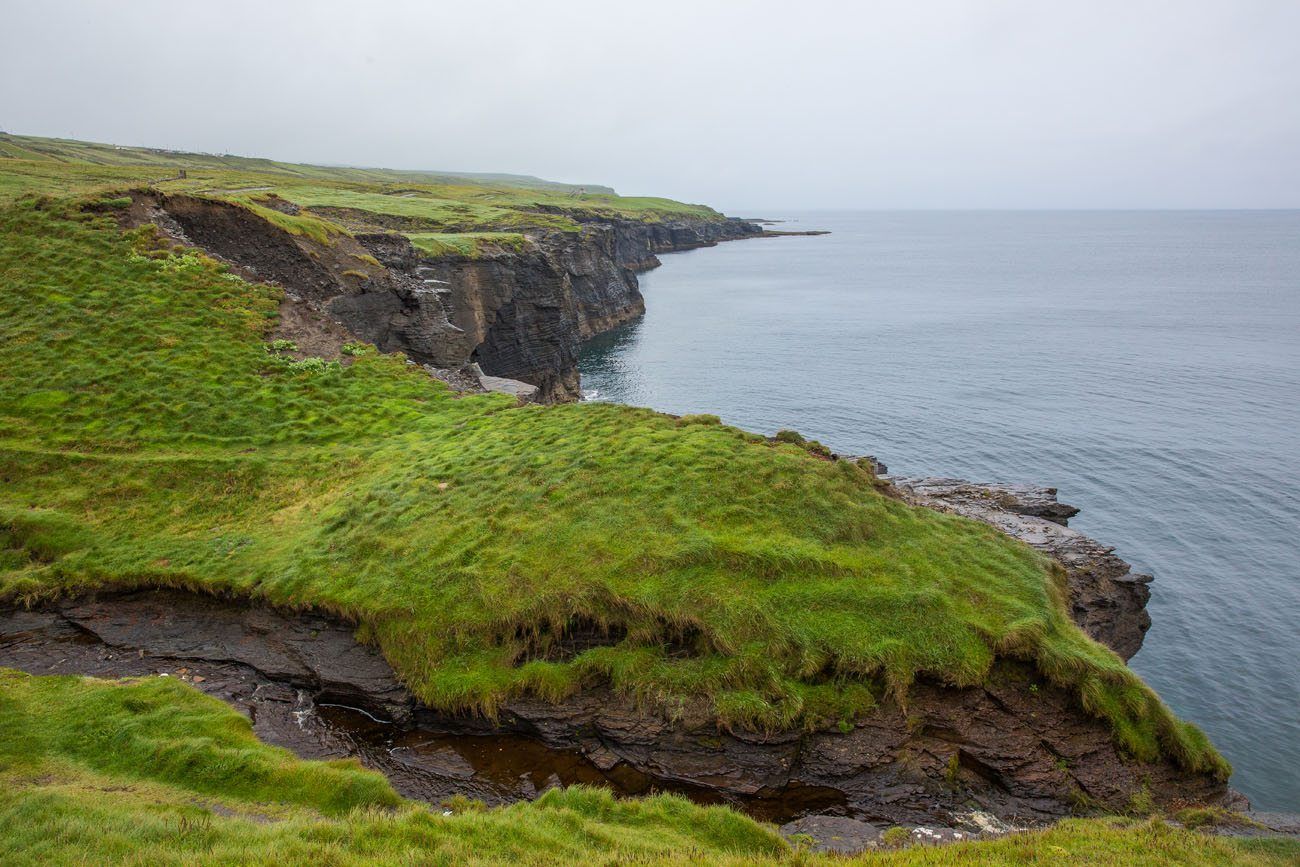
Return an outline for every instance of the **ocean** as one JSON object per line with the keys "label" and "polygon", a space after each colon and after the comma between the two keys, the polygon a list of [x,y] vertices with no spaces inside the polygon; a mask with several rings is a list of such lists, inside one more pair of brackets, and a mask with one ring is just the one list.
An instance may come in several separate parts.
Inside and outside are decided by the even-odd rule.
{"label": "ocean", "polygon": [[777,229],[828,229],[832,235],[749,240],[663,257],[664,266],[641,277],[648,312],[638,320],[587,343],[579,360],[585,396],[679,413],[713,412],[731,424],[763,434],[790,427],[844,454],[875,454],[894,473],[1047,484],[1083,512],[1070,525],[1112,546],[1139,571],[1154,573],[1151,632],[1131,664],[1181,716],[1203,727],[1236,768],[1232,783],[1262,809],[1300,810],[1300,211],[1116,212],[838,212],[785,213]]}

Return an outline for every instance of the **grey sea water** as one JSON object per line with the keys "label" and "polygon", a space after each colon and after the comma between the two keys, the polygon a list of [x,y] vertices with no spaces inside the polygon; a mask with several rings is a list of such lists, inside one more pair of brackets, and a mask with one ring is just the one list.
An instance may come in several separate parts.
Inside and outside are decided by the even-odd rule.
{"label": "grey sea water", "polygon": [[1152,628],[1132,664],[1180,715],[1202,726],[1237,768],[1232,782],[1262,808],[1300,810],[1300,212],[836,212],[795,214],[784,229],[830,229],[833,235],[746,241],[664,257],[663,267],[642,277],[647,315],[586,345],[580,363],[586,395],[678,413],[710,412],[753,432],[792,427],[844,453],[875,454],[895,472],[1056,485],[1062,500],[1084,509],[1071,525],[1112,545],[1139,570],[1153,573]]}

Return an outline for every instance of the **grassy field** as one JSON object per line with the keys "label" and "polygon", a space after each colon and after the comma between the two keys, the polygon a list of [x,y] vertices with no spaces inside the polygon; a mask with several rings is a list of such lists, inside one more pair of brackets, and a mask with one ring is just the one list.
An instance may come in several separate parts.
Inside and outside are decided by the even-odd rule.
{"label": "grassy field", "polygon": [[[169,156],[109,166],[101,149],[31,152],[0,141],[0,282],[0,601],[27,603],[89,588],[184,587],[333,612],[356,624],[418,696],[433,707],[493,714],[513,695],[562,696],[604,685],[668,714],[711,714],[723,725],[775,729],[843,724],[882,701],[903,700],[917,676],[959,685],[981,683],[999,656],[1030,661],[1041,679],[1071,689],[1129,753],[1227,776],[1230,768],[1196,728],[1180,722],[1112,652],[1086,638],[1066,614],[1058,568],[983,524],[909,507],[885,495],[867,470],[722,425],[710,416],[680,418],[605,403],[518,407],[503,395],[457,396],[400,357],[364,352],[350,366],[291,360],[267,350],[280,290],[243,281],[203,255],[158,249],[149,231],[121,232],[111,214],[124,189],[175,172]],[[3,845],[47,845],[50,860],[125,858],[134,846],[160,860],[390,861],[415,848],[501,860],[586,860],[649,854],[686,861],[788,857],[771,832],[724,810],[705,811],[671,798],[621,804],[590,790],[550,794],[539,804],[445,819],[398,801],[380,780],[353,767],[303,764],[255,743],[238,719],[176,685],[157,682],[109,689],[67,679],[38,683],[8,674],[0,684]],[[421,183],[277,164],[210,167],[197,159],[184,179],[159,184],[229,199],[286,228],[325,242],[348,229],[313,214],[285,215],[258,203],[267,194],[367,205],[431,215],[450,201],[517,214],[570,192],[548,187],[485,187],[475,179]],[[1201,843],[1159,825],[1068,825],[1047,835],[993,844],[1009,864],[1104,840],[1121,852],[1188,852]],[[524,238],[455,231],[411,232],[418,242],[469,250]],[[603,628],[609,640],[569,658],[550,653],[567,628]],[[664,219],[673,210],[617,198],[625,218]],[[112,721],[129,710],[141,724]]]}
{"label": "grassy field", "polygon": [[253,158],[186,153],[0,134],[0,201],[24,194],[88,194],[146,184],[167,192],[186,192],[250,203],[274,194],[308,208],[345,208],[371,215],[407,220],[413,233],[450,233],[578,231],[580,220],[598,217],[654,222],[683,217],[718,221],[723,216],[710,208],[657,198],[619,196],[606,187],[565,185],[522,176],[470,175],[292,164]]}
{"label": "grassy field", "polygon": [[525,244],[525,236],[519,233],[495,232],[482,232],[478,233],[407,233],[414,246],[424,252],[434,256],[444,255],[449,252],[468,258],[477,258],[487,249],[494,248],[521,251]]}
{"label": "grassy field", "polygon": [[114,864],[564,864],[631,863],[700,864],[940,864],[1267,865],[1295,863],[1300,847],[1295,841],[1234,841],[1170,827],[1161,822],[1123,819],[1068,821],[1046,832],[1018,834],[995,841],[874,853],[850,861],[795,852],[772,829],[722,807],[700,807],[673,795],[618,801],[605,791],[578,787],[545,792],[536,802],[489,810],[465,801],[434,809],[400,799],[382,777],[349,761],[309,762],[258,742],[243,716],[175,679],[157,678],[111,682],[69,677],[35,677],[0,669],[0,862],[10,865]]}

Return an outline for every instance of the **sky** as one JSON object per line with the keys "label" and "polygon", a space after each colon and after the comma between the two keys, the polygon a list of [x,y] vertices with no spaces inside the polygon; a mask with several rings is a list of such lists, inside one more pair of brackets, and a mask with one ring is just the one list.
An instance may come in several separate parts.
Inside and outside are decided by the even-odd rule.
{"label": "sky", "polygon": [[1300,0],[1088,0],[899,0],[892,2],[665,0],[650,2],[455,2],[232,0],[210,3],[71,0],[0,0],[0,129],[10,132],[321,163],[419,169],[526,173],[562,181],[608,184],[625,194],[667,196],[745,214],[773,208],[1300,208]]}

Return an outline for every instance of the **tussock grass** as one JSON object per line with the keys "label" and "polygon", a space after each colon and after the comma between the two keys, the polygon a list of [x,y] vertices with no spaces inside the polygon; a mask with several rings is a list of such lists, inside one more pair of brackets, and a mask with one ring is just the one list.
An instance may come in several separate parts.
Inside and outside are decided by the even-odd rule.
{"label": "tussock grass", "polygon": [[[27,200],[0,211],[0,569],[0,597],[25,602],[91,587],[172,586],[261,597],[278,604],[327,610],[356,623],[423,700],[442,709],[494,714],[510,696],[532,693],[554,699],[602,683],[667,712],[712,711],[723,725],[774,729],[842,723],[882,699],[905,703],[909,685],[921,675],[959,686],[982,682],[998,655],[1032,661],[1045,678],[1076,693],[1089,711],[1109,721],[1119,743],[1134,756],[1227,774],[1229,768],[1197,730],[1180,722],[1113,653],[1086,638],[1067,617],[1058,576],[1043,557],[976,522],[909,507],[878,492],[873,476],[853,464],[820,460],[800,445],[768,442],[704,417],[685,420],[608,403],[516,408],[505,396],[456,397],[396,356],[362,355],[351,366],[290,364],[264,350],[279,290],[243,282],[203,256],[140,256],[140,238],[62,204]],[[525,660],[530,635],[561,635],[579,621],[600,623],[623,636],[566,660]]]}
{"label": "tussock grass", "polygon": [[399,798],[381,774],[363,769],[353,760],[311,762],[257,742],[245,717],[176,680],[154,678],[113,682],[71,677],[36,677],[0,669],[0,861],[6,864],[139,863],[339,864],[438,863],[578,863],[593,858],[666,857],[714,858],[780,856],[787,848],[774,831],[722,807],[700,807],[673,795],[619,802],[606,790],[579,787],[547,792],[535,802],[491,811],[468,810],[449,817]]}

